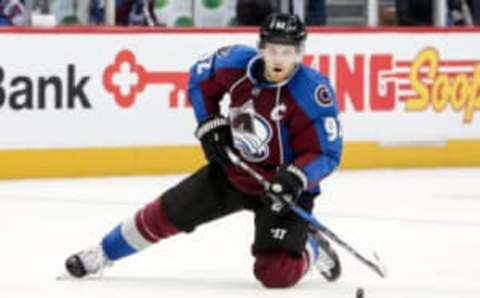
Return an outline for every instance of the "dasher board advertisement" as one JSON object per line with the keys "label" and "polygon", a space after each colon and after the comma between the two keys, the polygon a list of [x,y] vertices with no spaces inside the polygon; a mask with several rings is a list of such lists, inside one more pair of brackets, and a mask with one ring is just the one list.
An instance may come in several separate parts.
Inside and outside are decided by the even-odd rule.
{"label": "dasher board advertisement", "polygon": [[[253,30],[218,29],[202,30],[161,29],[157,30],[100,30],[72,28],[66,29],[4,31],[0,32],[0,46],[2,53],[0,64],[0,120],[3,128],[0,132],[0,151],[54,150],[71,150],[113,148],[131,149],[175,147],[198,148],[198,142],[193,136],[196,123],[191,106],[186,95],[189,68],[197,60],[221,47],[234,44],[257,45],[257,33]],[[341,112],[346,149],[343,167],[355,161],[349,154],[349,147],[361,144],[378,148],[417,147],[446,147],[452,141],[469,142],[470,146],[480,140],[480,57],[477,50],[480,43],[480,31],[416,31],[346,30],[325,29],[309,31],[303,63],[316,69],[329,77],[336,90],[337,99]],[[478,158],[475,154],[470,161],[475,162]]]}

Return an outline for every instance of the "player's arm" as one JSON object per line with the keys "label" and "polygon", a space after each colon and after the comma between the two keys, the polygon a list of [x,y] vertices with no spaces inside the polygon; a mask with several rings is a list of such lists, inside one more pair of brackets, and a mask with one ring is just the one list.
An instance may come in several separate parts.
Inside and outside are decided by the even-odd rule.
{"label": "player's arm", "polygon": [[197,121],[200,123],[213,116],[220,115],[220,102],[224,95],[227,91],[227,87],[221,82],[219,73],[221,70],[222,60],[228,59],[228,57],[220,57],[218,51],[213,54],[205,57],[197,61],[190,69],[190,77],[188,87],[188,94],[194,110]]}
{"label": "player's arm", "polygon": [[302,171],[297,171],[301,179],[304,190],[313,190],[318,187],[320,181],[329,175],[338,167],[341,157],[343,144],[342,127],[338,117],[339,112],[337,107],[335,93],[328,80],[320,81],[316,86],[315,89],[309,90],[311,97],[304,101],[301,107],[308,120],[303,128],[297,131],[291,141],[292,148],[295,153],[295,157],[291,165],[293,169],[297,169]]}
{"label": "player's arm", "polygon": [[199,60],[190,68],[190,77],[188,85],[188,95],[193,107],[196,118],[199,123],[204,121],[210,117],[220,115],[220,103],[225,93],[227,93],[231,84],[244,74],[246,65],[251,58],[256,55],[255,49],[245,46],[239,45],[235,45],[230,47],[224,47],[219,49],[213,54]]}
{"label": "player's arm", "polygon": [[231,79],[234,78],[236,73],[243,73],[243,69],[248,61],[254,53],[250,48],[241,46],[235,46],[218,49],[214,54],[199,60],[191,67],[188,94],[194,110],[198,125],[195,135],[201,142],[207,160],[217,162],[223,165],[231,164],[225,149],[227,147],[233,148],[233,139],[228,119],[222,116],[220,112],[220,102],[227,91]]}
{"label": "player's arm", "polygon": [[195,135],[201,142],[205,157],[210,162],[217,162],[224,165],[229,164],[229,159],[225,151],[224,147],[232,147],[233,143],[233,139],[228,120],[220,114],[220,102],[226,92],[226,88],[218,81],[217,66],[218,58],[216,53],[196,62],[190,69],[190,77],[188,89],[188,95],[192,104],[198,124]]}

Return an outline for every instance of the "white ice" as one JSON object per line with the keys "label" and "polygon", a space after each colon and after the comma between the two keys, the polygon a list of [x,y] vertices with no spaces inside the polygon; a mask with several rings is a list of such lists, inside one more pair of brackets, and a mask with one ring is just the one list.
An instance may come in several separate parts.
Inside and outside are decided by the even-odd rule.
{"label": "white ice", "polygon": [[194,298],[213,297],[274,297],[317,298],[355,297],[355,288],[364,287],[365,297],[438,298],[480,298],[480,169],[464,169],[339,171],[324,182],[324,194],[317,198],[316,217],[357,249],[375,248],[389,268],[389,279],[382,280],[343,250],[337,247],[343,263],[344,275],[337,283],[326,284],[317,274],[309,275],[296,286],[287,290],[269,290],[262,288],[253,277],[250,250],[253,234],[252,216],[247,211],[201,227],[194,233],[168,239],[141,253],[123,260],[105,272],[103,278],[80,281],[58,281],[54,278],[62,272],[64,259],[70,254],[86,246],[97,243],[107,231],[179,180],[184,176],[124,177],[85,179],[0,181],[0,297],[8,298],[41,297],[55,298],[104,297],[153,297],[157,298],[188,297]]}

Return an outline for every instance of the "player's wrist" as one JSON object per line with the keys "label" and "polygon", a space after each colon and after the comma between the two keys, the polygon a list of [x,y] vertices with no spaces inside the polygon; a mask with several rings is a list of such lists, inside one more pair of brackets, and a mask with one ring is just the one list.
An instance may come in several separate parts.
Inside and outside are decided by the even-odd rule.
{"label": "player's wrist", "polygon": [[225,148],[233,146],[233,138],[228,118],[220,116],[212,116],[199,124],[199,125],[195,132],[195,136],[200,140],[206,159],[210,162],[216,162],[224,166],[231,164],[231,163]]}
{"label": "player's wrist", "polygon": [[213,116],[208,118],[204,121],[199,124],[195,132],[195,137],[200,140],[206,135],[211,132],[217,130],[224,128],[229,128],[229,123],[228,119],[222,116]]}
{"label": "player's wrist", "polygon": [[294,179],[295,180],[297,185],[301,192],[306,191],[308,188],[308,180],[307,176],[303,170],[293,164],[291,164],[284,168],[285,172],[291,175],[292,179]]}
{"label": "player's wrist", "polygon": [[269,190],[280,197],[287,195],[296,201],[307,188],[308,182],[306,176],[303,171],[299,168],[293,165],[289,165],[287,166],[283,166],[278,172],[273,179],[272,184],[272,188]]}

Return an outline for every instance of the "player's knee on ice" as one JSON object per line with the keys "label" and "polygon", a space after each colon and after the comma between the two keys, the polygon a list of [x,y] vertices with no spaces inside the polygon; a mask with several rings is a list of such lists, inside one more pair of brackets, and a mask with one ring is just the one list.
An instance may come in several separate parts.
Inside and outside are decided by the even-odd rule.
{"label": "player's knee on ice", "polygon": [[305,272],[307,264],[305,258],[292,256],[288,251],[276,251],[274,252],[259,253],[255,255],[254,273],[256,278],[267,288],[281,288],[290,287],[296,284],[301,279]]}

